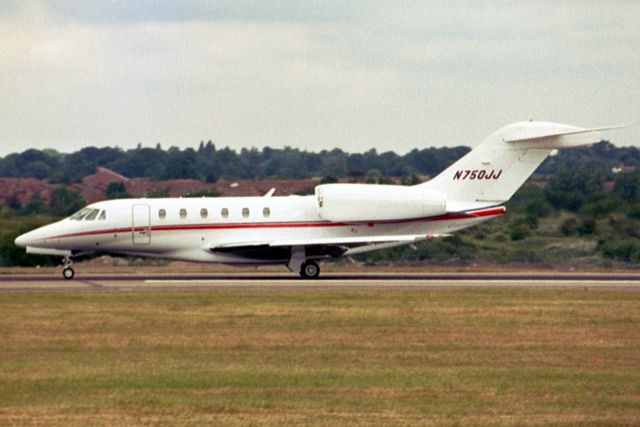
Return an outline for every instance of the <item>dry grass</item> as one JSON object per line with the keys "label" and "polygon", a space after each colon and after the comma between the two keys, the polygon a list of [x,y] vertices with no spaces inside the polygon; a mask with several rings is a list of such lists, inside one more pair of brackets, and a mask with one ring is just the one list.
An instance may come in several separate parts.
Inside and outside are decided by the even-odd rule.
{"label": "dry grass", "polygon": [[0,294],[0,424],[86,425],[173,424],[296,424],[333,425],[337,423],[365,424],[639,424],[640,418],[640,293],[616,292],[523,290],[467,290],[439,292],[373,291],[335,292],[331,291],[269,292],[227,291],[179,293],[132,293]]}

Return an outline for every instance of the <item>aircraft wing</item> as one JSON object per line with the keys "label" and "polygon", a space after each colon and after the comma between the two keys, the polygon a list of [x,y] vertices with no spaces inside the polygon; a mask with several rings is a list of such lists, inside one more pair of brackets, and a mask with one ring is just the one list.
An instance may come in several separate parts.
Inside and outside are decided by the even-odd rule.
{"label": "aircraft wing", "polygon": [[213,244],[208,247],[212,251],[219,250],[225,251],[236,248],[248,248],[261,246],[276,247],[307,246],[327,246],[340,245],[349,246],[381,243],[404,242],[408,243],[439,236],[419,234],[421,235],[396,235],[374,236],[359,236],[337,237],[299,239],[288,239],[265,241],[245,241],[223,242]]}
{"label": "aircraft wing", "polygon": [[345,245],[347,246],[365,244],[397,242],[413,242],[427,238],[427,235],[391,235],[387,236],[359,236],[336,238],[337,237],[308,239],[299,239],[285,240],[281,242],[274,242],[269,245],[271,246],[303,246],[326,245]]}
{"label": "aircraft wing", "polygon": [[208,251],[255,259],[288,259],[291,247],[306,247],[307,255],[313,258],[320,258],[346,256],[368,252],[372,250],[401,246],[432,238],[449,236],[449,234],[420,234],[418,235],[357,236],[298,239],[286,239],[266,241],[236,241],[218,242],[204,247]]}

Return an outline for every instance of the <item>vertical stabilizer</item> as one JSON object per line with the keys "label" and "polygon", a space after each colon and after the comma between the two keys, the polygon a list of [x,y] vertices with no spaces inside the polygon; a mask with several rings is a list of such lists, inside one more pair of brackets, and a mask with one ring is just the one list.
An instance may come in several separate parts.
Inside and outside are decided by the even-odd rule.
{"label": "vertical stabilizer", "polygon": [[503,203],[508,200],[554,149],[592,144],[601,141],[600,131],[606,129],[584,129],[570,125],[542,122],[519,122],[507,126],[497,131],[466,155],[431,180],[419,185],[447,194],[447,207],[494,205]]}

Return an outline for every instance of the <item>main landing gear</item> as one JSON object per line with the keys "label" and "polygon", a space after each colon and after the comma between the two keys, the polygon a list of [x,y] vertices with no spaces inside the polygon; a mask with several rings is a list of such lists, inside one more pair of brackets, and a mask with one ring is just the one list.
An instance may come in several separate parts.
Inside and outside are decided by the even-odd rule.
{"label": "main landing gear", "polygon": [[306,259],[306,248],[303,246],[293,246],[291,249],[291,256],[287,266],[291,272],[298,272],[303,279],[313,279],[318,278],[320,271],[318,264],[314,261]]}
{"label": "main landing gear", "polygon": [[313,261],[307,261],[302,264],[300,271],[300,276],[305,279],[315,279],[319,277],[320,272],[320,268],[318,264]]}
{"label": "main landing gear", "polygon": [[69,280],[73,278],[75,274],[74,270],[71,266],[73,262],[69,256],[66,256],[63,260],[63,264],[64,268],[62,272],[64,279]]}

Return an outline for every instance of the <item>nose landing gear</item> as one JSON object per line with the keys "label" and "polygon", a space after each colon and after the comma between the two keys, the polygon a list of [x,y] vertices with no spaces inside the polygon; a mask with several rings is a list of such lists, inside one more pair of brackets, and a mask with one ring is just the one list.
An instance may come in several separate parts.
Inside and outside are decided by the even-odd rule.
{"label": "nose landing gear", "polygon": [[64,279],[69,280],[73,278],[75,273],[72,267],[67,267],[63,269],[63,275]]}
{"label": "nose landing gear", "polygon": [[73,262],[69,256],[66,256],[63,260],[63,264],[64,268],[62,272],[64,279],[69,280],[73,278],[75,274],[74,270],[71,266]]}

